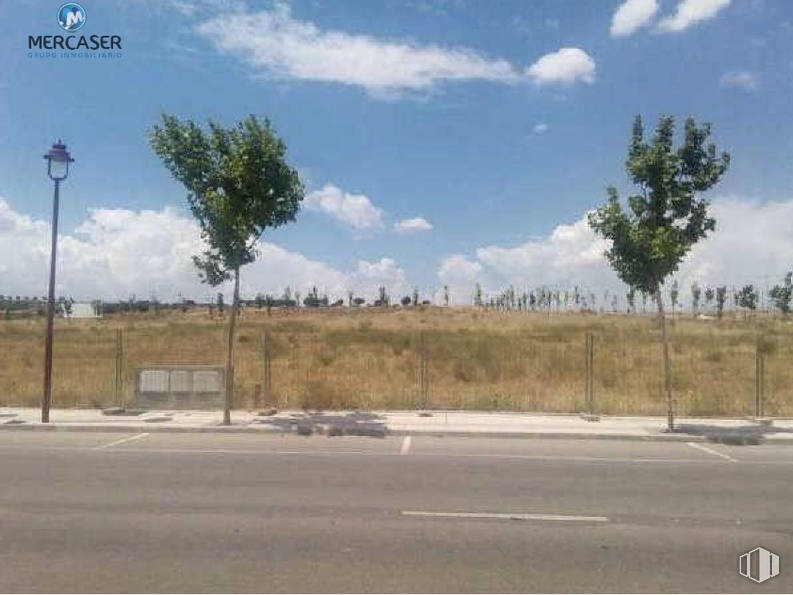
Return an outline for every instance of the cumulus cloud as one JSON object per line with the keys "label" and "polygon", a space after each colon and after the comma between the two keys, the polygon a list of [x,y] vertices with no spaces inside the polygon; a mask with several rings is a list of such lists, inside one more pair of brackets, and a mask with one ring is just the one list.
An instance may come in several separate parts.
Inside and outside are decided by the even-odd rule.
{"label": "cumulus cloud", "polygon": [[326,184],[323,188],[308,193],[303,202],[303,206],[308,210],[324,212],[344,224],[356,230],[361,231],[376,229],[383,226],[383,214],[382,210],[374,206],[371,200],[365,195],[358,195],[344,192],[333,184]]}
{"label": "cumulus cloud", "polygon": [[729,5],[731,0],[682,0],[678,5],[674,13],[665,17],[659,22],[658,29],[663,32],[680,32],[696,24],[714,17],[721,11]]}
{"label": "cumulus cloud", "polygon": [[358,260],[358,268],[355,272],[355,279],[360,283],[367,284],[390,285],[404,285],[405,281],[405,271],[396,262],[393,258],[382,258],[376,262],[368,262],[365,260]]}
{"label": "cumulus cloud", "polygon": [[482,264],[462,254],[456,254],[443,259],[438,272],[440,279],[445,282],[457,280],[463,280],[468,281],[476,279],[483,269]]}
{"label": "cumulus cloud", "polygon": [[[483,281],[483,264],[462,254],[455,254],[442,259],[438,272],[438,276],[442,284],[449,288],[450,301],[455,304],[470,303],[474,284]],[[439,293],[435,299],[443,299],[443,296]]]}
{"label": "cumulus cloud", "polygon": [[631,35],[641,28],[648,25],[652,21],[658,10],[658,4],[657,0],[625,0],[617,9],[612,18],[610,29],[610,33],[612,37],[621,37]]}
{"label": "cumulus cloud", "polygon": [[[174,300],[179,294],[202,300],[219,290],[200,283],[191,256],[205,250],[199,228],[192,219],[171,208],[159,210],[94,209],[72,234],[60,234],[59,242],[57,293],[80,299],[125,299],[133,295],[146,299],[153,295],[164,300]],[[287,285],[304,293],[313,285],[332,295],[341,296],[350,288],[355,288],[358,294],[368,298],[374,297],[380,284],[402,290],[407,283],[404,270],[390,257],[376,262],[360,261],[353,271],[343,271],[272,243],[259,242],[260,259],[242,269],[241,284],[243,295],[253,296],[257,292],[279,294]],[[0,198],[0,293],[24,296],[43,295],[47,282],[50,236],[50,224],[15,211],[6,200]],[[230,285],[225,285],[220,290],[230,294]]]}
{"label": "cumulus cloud", "polygon": [[732,71],[724,74],[721,78],[720,84],[725,87],[739,88],[748,91],[755,91],[759,89],[760,81],[759,76],[755,73],[748,71]]}
{"label": "cumulus cloud", "polygon": [[398,233],[405,234],[423,231],[428,231],[433,229],[433,225],[422,217],[415,217],[417,218],[404,219],[399,221],[394,224],[394,230]]}
{"label": "cumulus cloud", "polygon": [[533,128],[534,133],[537,134],[542,134],[547,131],[548,128],[547,124],[543,123],[537,123]]}
{"label": "cumulus cloud", "polygon": [[424,91],[443,81],[482,80],[500,82],[516,82],[521,76],[510,63],[501,59],[492,59],[466,48],[448,48],[435,45],[423,45],[410,41],[383,40],[367,35],[358,35],[332,30],[322,30],[313,23],[293,18],[289,7],[281,3],[271,10],[225,14],[208,19],[197,26],[197,32],[222,50],[239,56],[256,68],[277,77],[304,80],[332,82],[361,86],[376,94],[402,90]]}
{"label": "cumulus cloud", "polygon": [[595,79],[595,61],[584,51],[578,48],[572,48],[568,47],[546,54],[540,58],[526,70],[526,75],[538,85],[568,85],[578,81],[592,84]]}
{"label": "cumulus cloud", "polygon": [[[585,215],[576,222],[557,226],[547,238],[528,242],[515,246],[485,246],[474,251],[474,255],[457,255],[443,259],[437,273],[440,280],[449,285],[457,302],[469,302],[475,282],[481,283],[486,292],[495,293],[511,283],[517,288],[547,286],[570,288],[575,285],[592,289],[624,292],[625,288],[610,268],[603,254],[608,244],[596,235],[587,224]],[[702,285],[734,285],[772,283],[779,282],[786,272],[793,269],[793,230],[787,223],[793,216],[793,199],[782,202],[760,202],[739,198],[722,197],[713,201],[712,212],[717,221],[717,230],[694,248],[674,277],[686,288],[695,280]]]}

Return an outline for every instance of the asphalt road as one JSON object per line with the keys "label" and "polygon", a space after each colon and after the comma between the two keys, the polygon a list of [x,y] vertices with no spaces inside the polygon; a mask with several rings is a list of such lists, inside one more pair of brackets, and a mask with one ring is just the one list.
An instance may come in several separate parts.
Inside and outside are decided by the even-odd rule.
{"label": "asphalt road", "polygon": [[[741,447],[592,440],[313,437],[199,434],[139,434],[0,431],[0,592],[78,592],[395,591],[422,592],[475,591],[522,592],[590,591],[791,592],[793,583],[793,446]],[[760,545],[780,556],[780,575],[760,585],[738,575],[738,556]]]}

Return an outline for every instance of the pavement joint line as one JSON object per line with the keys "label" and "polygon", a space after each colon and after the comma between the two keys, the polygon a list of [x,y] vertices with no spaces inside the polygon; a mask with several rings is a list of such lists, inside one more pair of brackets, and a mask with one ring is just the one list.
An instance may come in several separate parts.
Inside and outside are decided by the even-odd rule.
{"label": "pavement joint line", "polygon": [[445,518],[484,519],[527,520],[576,522],[609,522],[608,517],[600,516],[563,515],[555,514],[525,513],[494,513],[472,512],[443,512],[421,511],[402,511],[402,516],[411,516]]}
{"label": "pavement joint line", "polygon": [[701,451],[724,459],[734,463],[738,462],[738,460],[726,454],[720,452],[716,450],[700,444],[692,442],[686,443],[691,447]]}
{"label": "pavement joint line", "polygon": [[400,453],[402,455],[407,455],[409,452],[411,445],[411,436],[406,436],[403,441],[401,446]]}
{"label": "pavement joint line", "polygon": [[149,436],[149,433],[141,433],[136,435],[124,438],[105,444],[94,447],[94,450],[100,450],[107,449],[119,445],[137,440]]}

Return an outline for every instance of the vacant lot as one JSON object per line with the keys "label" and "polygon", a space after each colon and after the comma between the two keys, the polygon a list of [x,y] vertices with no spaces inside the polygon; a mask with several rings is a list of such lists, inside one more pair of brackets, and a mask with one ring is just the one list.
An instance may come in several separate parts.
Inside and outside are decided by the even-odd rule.
{"label": "vacant lot", "polygon": [[[237,338],[236,407],[249,408],[271,403],[286,407],[329,408],[422,408],[572,412],[585,410],[585,333],[594,332],[594,397],[596,410],[603,413],[664,414],[657,322],[651,317],[599,314],[504,313],[461,308],[427,308],[380,311],[372,309],[285,313],[244,310]],[[223,364],[226,319],[195,311],[177,314],[117,316],[98,321],[57,321],[55,351],[55,406],[105,406],[132,401],[135,369],[144,364],[183,363]],[[766,415],[793,415],[793,322],[761,316],[754,318],[730,317],[722,321],[679,318],[671,323],[674,383],[679,413],[694,415],[754,415],[755,408],[758,335],[763,359]],[[0,405],[36,405],[42,389],[43,320],[0,321]],[[121,391],[116,390],[117,343],[120,330]]]}

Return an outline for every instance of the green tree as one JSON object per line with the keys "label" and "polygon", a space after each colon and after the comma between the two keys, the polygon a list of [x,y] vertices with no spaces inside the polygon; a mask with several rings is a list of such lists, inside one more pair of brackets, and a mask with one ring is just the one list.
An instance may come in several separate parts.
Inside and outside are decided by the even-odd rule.
{"label": "green tree", "polygon": [[700,287],[696,281],[691,284],[692,304],[692,308],[694,313],[698,312],[702,291]]}
{"label": "green tree", "polygon": [[707,287],[704,292],[706,307],[710,308],[714,300],[715,296],[715,290],[711,287]]}
{"label": "green tree", "polygon": [[481,285],[479,283],[475,283],[475,288],[473,300],[474,306],[479,307],[483,307],[483,298]]}
{"label": "green tree", "polygon": [[783,285],[776,285],[770,290],[769,295],[774,302],[776,308],[780,310],[785,317],[791,312],[791,297],[793,297],[793,272],[788,272],[785,276]]}
{"label": "green tree", "polygon": [[386,307],[390,305],[390,298],[388,294],[385,286],[380,286],[378,289],[378,296],[379,296],[374,305],[377,306],[384,306]]}
{"label": "green tree", "polygon": [[637,116],[634,121],[626,168],[631,179],[639,191],[628,197],[626,210],[622,207],[616,187],[609,187],[607,202],[589,215],[589,223],[596,232],[612,243],[606,254],[613,269],[626,284],[655,295],[661,329],[661,344],[669,430],[674,430],[674,416],[669,346],[661,287],[668,276],[674,273],[693,246],[715,228],[715,220],[708,216],[708,201],[698,194],[714,187],[728,167],[730,158],[725,152],[718,156],[715,145],[709,142],[711,128],[709,124],[698,126],[693,119],[686,119],[683,142],[678,148],[674,148],[674,118],[662,117],[651,140],[646,140],[641,118]]}
{"label": "green tree", "polygon": [[636,305],[635,301],[636,293],[636,289],[631,286],[628,291],[626,297],[627,297],[628,311],[630,313],[636,313]]}
{"label": "green tree", "polygon": [[226,375],[226,401],[224,411],[224,424],[229,424],[234,390],[234,334],[239,302],[240,269],[258,257],[257,243],[265,231],[295,220],[305,192],[297,171],[286,163],[286,145],[276,134],[268,120],[261,121],[252,115],[228,130],[210,120],[207,130],[189,120],[181,121],[176,116],[164,115],[160,124],[153,126],[150,132],[150,144],[175,179],[187,188],[189,206],[200,226],[202,237],[207,246],[203,254],[192,257],[203,281],[214,287],[233,278],[234,286],[232,310],[229,318]]}
{"label": "green tree", "polygon": [[717,316],[720,320],[723,316],[724,308],[726,302],[727,296],[727,286],[721,286],[716,288],[716,300]]}
{"label": "green tree", "polygon": [[750,284],[743,287],[737,293],[737,302],[740,307],[753,311],[756,311],[758,300],[758,293],[754,286]]}
{"label": "green tree", "polygon": [[679,295],[679,286],[677,280],[674,280],[671,286],[670,293],[670,298],[672,309],[673,316],[678,303]]}

